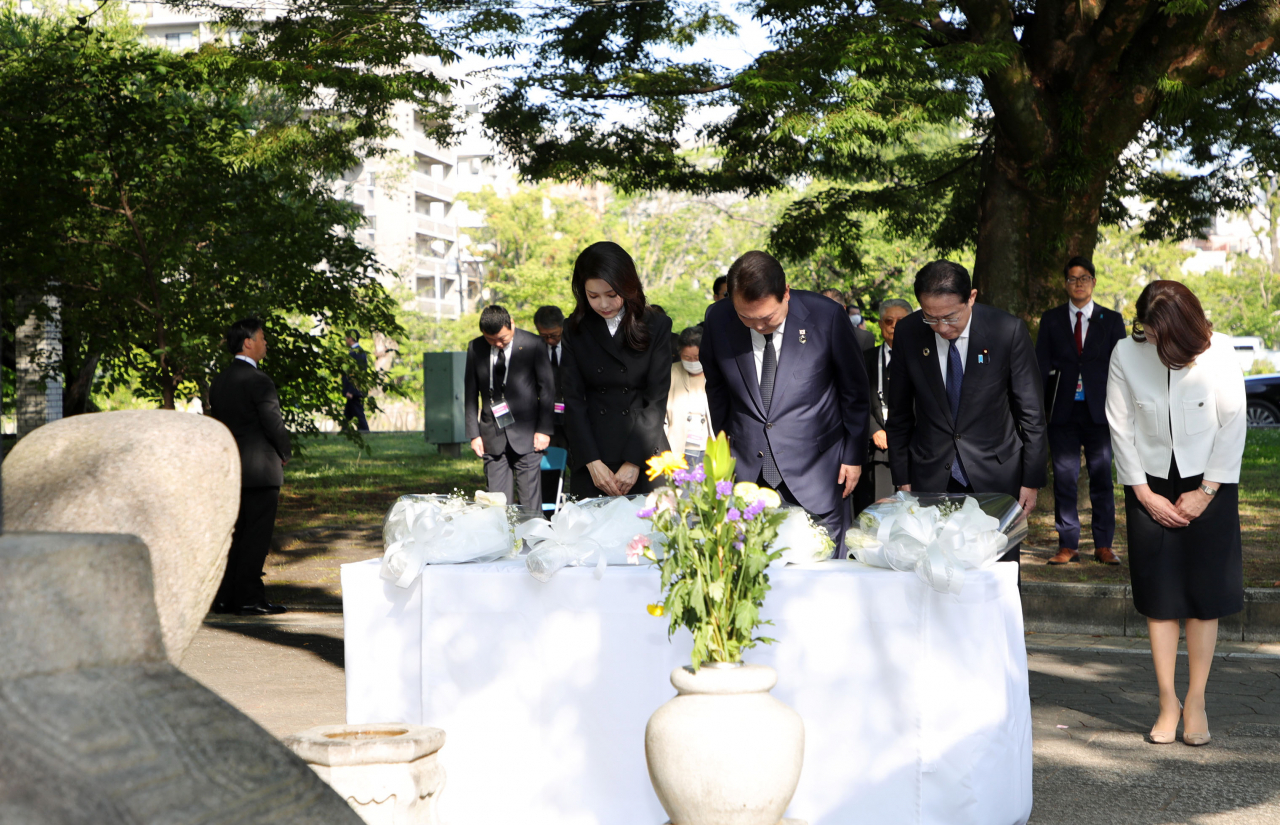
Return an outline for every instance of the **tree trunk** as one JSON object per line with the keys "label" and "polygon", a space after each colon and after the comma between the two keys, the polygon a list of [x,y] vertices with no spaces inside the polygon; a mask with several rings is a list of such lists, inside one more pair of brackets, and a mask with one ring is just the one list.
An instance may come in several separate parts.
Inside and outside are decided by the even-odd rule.
{"label": "tree trunk", "polygon": [[102,356],[102,351],[88,351],[83,362],[73,376],[68,375],[69,380],[66,386],[63,398],[63,416],[68,417],[89,412],[89,400],[97,368]]}

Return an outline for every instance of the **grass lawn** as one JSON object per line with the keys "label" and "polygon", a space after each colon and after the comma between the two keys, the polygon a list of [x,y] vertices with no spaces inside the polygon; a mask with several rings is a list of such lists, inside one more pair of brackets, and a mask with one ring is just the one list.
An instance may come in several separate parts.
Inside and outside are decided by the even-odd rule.
{"label": "grass lawn", "polygon": [[[407,493],[448,493],[456,488],[468,495],[485,484],[480,460],[468,453],[458,460],[439,456],[419,433],[374,433],[369,436],[370,451],[365,454],[340,436],[323,436],[307,443],[303,456],[289,463],[281,498],[275,546],[266,565],[270,598],[290,604],[339,604],[339,565],[382,554],[381,520],[397,497]],[[1246,586],[1280,586],[1280,430],[1249,431],[1241,482],[1241,515]],[[1087,486],[1082,475],[1083,563],[1052,567],[1044,563],[1056,550],[1057,542],[1053,526],[1052,482],[1041,493],[1023,556],[1023,577],[1033,581],[1128,583],[1128,566],[1110,567],[1092,563]],[[1122,487],[1116,489],[1118,528],[1114,547],[1123,560],[1126,554]]]}
{"label": "grass lawn", "polygon": [[[1280,587],[1280,429],[1255,429],[1248,430],[1240,484],[1240,503],[1245,585],[1249,587]],[[1119,568],[1100,565],[1092,561],[1093,544],[1089,531],[1089,507],[1085,475],[1082,470],[1080,508],[1082,526],[1081,563],[1050,567],[1044,562],[1057,551],[1051,472],[1049,484],[1040,493],[1037,508],[1032,514],[1030,535],[1023,548],[1023,578],[1036,581],[1128,583],[1123,487],[1115,486],[1117,528],[1113,548],[1125,562]]]}

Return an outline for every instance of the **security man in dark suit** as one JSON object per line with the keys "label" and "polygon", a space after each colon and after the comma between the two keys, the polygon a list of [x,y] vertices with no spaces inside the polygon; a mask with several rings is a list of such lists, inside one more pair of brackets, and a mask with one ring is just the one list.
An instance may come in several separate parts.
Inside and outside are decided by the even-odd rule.
{"label": "security man in dark suit", "polygon": [[537,308],[534,315],[534,323],[538,336],[546,347],[551,364],[555,390],[553,411],[554,431],[549,445],[568,450],[569,444],[564,425],[563,356],[563,330],[565,317],[562,310],[556,306],[548,305]]}
{"label": "security man in dark suit", "polygon": [[263,324],[258,318],[246,318],[229,327],[225,343],[234,357],[231,365],[214,379],[210,391],[210,415],[226,425],[236,440],[241,460],[241,501],[223,580],[214,601],[214,612],[242,615],[271,615],[287,612],[283,606],[267,603],[262,577],[264,563],[270,548],[283,476],[283,467],[291,457],[290,435],[284,423],[275,384],[259,366],[268,349]]}
{"label": "security man in dark suit", "polygon": [[[959,264],[943,260],[928,264],[917,273],[914,288],[921,309],[897,323],[890,379],[888,432],[889,458],[895,485],[906,491],[968,493],[998,492],[1012,495],[1028,514],[1035,505],[1038,489],[1045,484],[1047,449],[1039,369],[1027,328],[1020,319],[989,306],[976,304],[977,290],[972,289],[968,271]],[[1015,545],[1001,560],[1018,561],[1019,547]]]}
{"label": "security man in dark suit", "polygon": [[468,348],[464,377],[465,395],[464,403],[466,434],[474,451],[483,461],[489,491],[505,493],[508,504],[515,504],[515,491],[519,491],[520,506],[541,513],[541,452],[548,447],[553,430],[554,380],[545,345],[532,333],[514,328],[510,314],[502,306],[489,306],[482,311],[479,324],[482,335],[472,340]]}
{"label": "security man in dark suit", "polygon": [[[862,323],[860,312],[856,317],[850,313],[850,308],[846,303],[846,296],[842,291],[832,288],[823,289],[820,294],[838,303],[848,316],[854,331],[855,339],[861,351],[867,352],[876,347],[876,340],[873,333],[858,326]],[[858,311],[854,307],[853,311]]]}
{"label": "security man in dark suit", "polygon": [[1055,524],[1059,537],[1059,551],[1048,563],[1061,564],[1077,561],[1081,527],[1077,509],[1077,495],[1081,448],[1087,464],[1092,511],[1091,520],[1095,561],[1118,566],[1120,562],[1111,549],[1116,525],[1112,480],[1112,445],[1105,407],[1110,360],[1114,346],[1126,336],[1122,314],[1094,304],[1092,296],[1097,277],[1092,262],[1082,257],[1072,257],[1063,269],[1069,302],[1042,315],[1036,347],[1048,411],[1048,441],[1054,468]]}
{"label": "security man in dark suit", "polygon": [[870,425],[871,443],[863,473],[855,492],[855,515],[876,500],[892,496],[894,489],[888,458],[888,444],[885,426],[888,416],[888,391],[891,373],[888,365],[892,362],[894,335],[897,322],[911,314],[913,308],[907,301],[895,298],[883,300],[879,307],[879,323],[884,343],[865,352],[867,372],[870,390]]}
{"label": "security man in dark suit", "polygon": [[845,557],[844,535],[851,521],[850,496],[860,477],[868,442],[868,386],[861,352],[843,305],[815,293],[789,288],[782,266],[769,254],[752,250],[735,261],[728,273],[730,299],[715,305],[709,314],[700,350],[713,429],[728,433],[739,479],[761,483],[776,490],[785,501],[802,506],[824,524],[836,544],[836,557]]}
{"label": "security man in dark suit", "polygon": [[[358,432],[369,432],[369,427],[365,416],[364,405],[364,393],[355,383],[348,372],[342,372],[342,387],[343,395],[347,399],[344,406],[344,424],[355,419]],[[346,334],[346,342],[349,348],[349,353],[354,361],[358,370],[364,373],[368,368],[368,357],[359,344],[359,336],[356,330],[348,330]]]}

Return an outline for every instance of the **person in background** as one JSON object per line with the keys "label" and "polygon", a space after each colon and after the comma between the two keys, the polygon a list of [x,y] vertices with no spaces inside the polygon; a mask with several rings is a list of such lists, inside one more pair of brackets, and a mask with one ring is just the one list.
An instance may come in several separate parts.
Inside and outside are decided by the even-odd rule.
{"label": "person in background", "polygon": [[774,488],[783,500],[803,507],[825,525],[835,543],[835,557],[845,558],[844,535],[852,518],[849,498],[860,476],[867,446],[868,390],[864,367],[844,309],[815,293],[790,289],[780,262],[766,252],[751,251],[738,258],[728,270],[730,299],[714,306],[707,321],[700,350],[714,432],[727,432],[739,479]]}
{"label": "person in background", "polygon": [[679,334],[679,361],[671,367],[671,382],[666,411],[666,434],[673,451],[683,451],[689,467],[701,463],[708,441],[712,436],[710,414],[706,392],[706,381],[702,365],[699,360],[703,332],[701,327],[688,327]]}
{"label": "person in background", "polygon": [[671,375],[670,349],[671,319],[649,307],[632,257],[617,243],[603,241],[591,245],[576,258],[571,287],[577,304],[565,324],[563,366],[566,425],[573,461],[569,492],[578,498],[648,493],[654,487],[643,470],[649,458],[670,449],[663,428]]}
{"label": "person in background", "polygon": [[514,504],[517,490],[521,508],[541,513],[541,454],[549,445],[553,431],[554,381],[546,346],[532,333],[514,328],[510,314],[502,306],[488,306],[482,310],[479,322],[481,335],[469,343],[464,374],[464,413],[466,434],[476,455],[482,458],[488,491],[504,493],[508,504]]}
{"label": "person in background", "polygon": [[722,301],[728,295],[728,281],[727,276],[718,276],[713,283],[713,303]]}
{"label": "person in background", "polygon": [[1068,303],[1045,312],[1041,317],[1036,352],[1044,385],[1048,436],[1054,471],[1055,525],[1058,535],[1058,553],[1047,562],[1053,566],[1078,561],[1081,526],[1077,508],[1077,491],[1082,447],[1088,471],[1094,558],[1099,563],[1114,565],[1121,564],[1112,549],[1115,526],[1115,508],[1112,480],[1112,446],[1105,408],[1108,371],[1113,348],[1126,334],[1122,316],[1116,311],[1096,305],[1092,297],[1096,279],[1093,263],[1082,257],[1072,257],[1063,269]]}
{"label": "person in background", "polygon": [[[920,310],[896,322],[888,392],[890,415],[886,422],[893,481],[907,492],[1006,493],[1029,514],[1046,479],[1047,446],[1038,365],[1025,323],[1012,315],[976,302],[977,293],[964,266],[942,259],[928,264],[916,274],[914,289]],[[1001,561],[1019,561],[1020,543],[1007,551]]]}
{"label": "person in background", "polygon": [[215,613],[243,615],[274,615],[286,612],[285,607],[267,602],[262,576],[273,534],[284,468],[291,456],[290,436],[283,419],[275,382],[260,368],[268,347],[262,320],[248,317],[232,325],[226,333],[226,345],[233,357],[231,364],[214,379],[210,389],[210,415],[225,425],[235,438],[240,456],[241,490],[239,509],[224,574],[212,607]]}
{"label": "person in background", "polygon": [[562,310],[556,306],[547,305],[538,308],[535,312],[533,321],[538,335],[546,347],[551,365],[555,390],[553,408],[554,431],[549,444],[567,450],[569,446],[564,424],[564,397],[563,393],[562,344],[564,317]]}
{"label": "person in background", "polygon": [[895,329],[898,322],[913,312],[910,302],[897,298],[884,300],[879,306],[879,322],[883,343],[866,352],[866,367],[870,389],[871,443],[863,475],[855,492],[855,515],[872,502],[893,495],[894,487],[888,457],[888,439],[885,426],[888,416],[888,391]]}
{"label": "person in background", "polygon": [[[1180,282],[1160,280],[1148,284],[1137,300],[1133,335],[1115,345],[1110,361],[1106,401],[1117,476],[1124,488],[1133,607],[1146,618],[1159,695],[1159,715],[1149,734],[1153,744],[1173,743],[1181,719],[1184,743],[1201,746],[1211,740],[1204,697],[1221,619],[1243,610],[1243,577],[1238,484],[1246,435],[1246,399],[1243,375],[1230,338],[1213,332],[1196,295]],[[1189,678],[1183,706],[1179,703],[1175,683],[1180,620],[1184,620]]]}
{"label": "person in background", "polygon": [[[875,335],[867,330],[862,325],[861,316],[856,307],[846,307],[846,297],[844,293],[833,288],[823,289],[820,294],[834,301],[841,306],[842,310],[846,312],[854,328],[855,339],[861,351],[865,352],[876,347]],[[858,313],[855,320],[853,313]]]}
{"label": "person in background", "polygon": [[[345,372],[341,375],[343,396],[347,399],[344,406],[344,425],[355,418],[358,432],[369,432],[369,427],[366,420],[364,408],[364,394],[352,379],[349,373]],[[346,342],[349,348],[349,354],[355,362],[358,370],[364,373],[368,368],[368,357],[359,344],[359,333],[355,330],[347,330],[346,335]]]}

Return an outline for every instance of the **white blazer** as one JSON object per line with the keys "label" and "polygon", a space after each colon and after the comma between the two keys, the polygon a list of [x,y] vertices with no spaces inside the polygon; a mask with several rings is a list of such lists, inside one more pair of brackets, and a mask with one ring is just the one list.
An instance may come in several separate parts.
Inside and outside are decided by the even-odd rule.
{"label": "white blazer", "polygon": [[1126,338],[1115,345],[1110,362],[1106,406],[1119,482],[1128,486],[1147,484],[1147,475],[1167,479],[1172,455],[1176,454],[1179,472],[1184,478],[1203,473],[1206,481],[1238,484],[1246,435],[1246,403],[1243,375],[1229,337],[1214,332],[1209,349],[1182,370],[1169,370],[1160,362],[1155,345]]}

